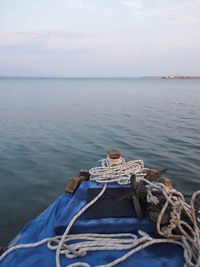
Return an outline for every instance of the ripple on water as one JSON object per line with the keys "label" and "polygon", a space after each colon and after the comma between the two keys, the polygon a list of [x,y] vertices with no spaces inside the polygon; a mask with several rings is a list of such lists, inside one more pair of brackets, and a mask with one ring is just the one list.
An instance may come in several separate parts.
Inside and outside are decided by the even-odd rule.
{"label": "ripple on water", "polygon": [[0,243],[4,243],[19,231],[25,223],[37,215],[53,201],[63,190],[68,179],[76,175],[80,168],[89,168],[95,165],[98,159],[104,157],[109,148],[119,148],[127,160],[136,159],[143,159],[146,166],[160,169],[168,168],[167,176],[173,179],[176,186],[181,190],[193,191],[199,188],[200,158],[200,126],[199,122],[200,106],[200,82],[188,83],[181,81],[159,81],[126,79],[120,80],[86,80],[63,79],[62,81],[52,79],[39,80],[29,79],[20,81],[10,80],[4,81],[0,80],[0,140],[0,212],[1,216],[0,225],[1,232]]}

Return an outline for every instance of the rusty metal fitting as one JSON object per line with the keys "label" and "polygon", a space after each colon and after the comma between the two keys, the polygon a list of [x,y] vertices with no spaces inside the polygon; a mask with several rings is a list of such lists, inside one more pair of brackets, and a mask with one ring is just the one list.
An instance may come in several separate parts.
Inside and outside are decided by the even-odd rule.
{"label": "rusty metal fitting", "polygon": [[89,171],[85,169],[80,169],[79,173],[79,177],[76,177],[69,180],[67,185],[65,189],[65,192],[68,193],[72,194],[77,190],[81,183],[81,182],[86,181],[88,181],[90,176]]}
{"label": "rusty metal fitting", "polygon": [[119,150],[115,149],[111,149],[108,151],[108,155],[110,159],[119,159],[121,156],[121,152]]}
{"label": "rusty metal fitting", "polygon": [[151,169],[149,170],[148,171],[146,175],[145,178],[146,179],[150,181],[153,181],[158,179],[168,170],[166,169],[160,170],[160,171],[152,169]]}
{"label": "rusty metal fitting", "polygon": [[80,169],[79,173],[79,177],[84,181],[88,181],[90,177],[90,173],[89,172],[87,169]]}
{"label": "rusty metal fitting", "polygon": [[67,185],[65,189],[65,193],[68,193],[73,194],[78,188],[81,182],[81,179],[79,178],[73,178],[69,180]]}
{"label": "rusty metal fitting", "polygon": [[170,179],[166,177],[161,177],[163,178],[159,178],[158,181],[159,182],[163,184],[170,189],[172,188],[172,183],[171,179]]}

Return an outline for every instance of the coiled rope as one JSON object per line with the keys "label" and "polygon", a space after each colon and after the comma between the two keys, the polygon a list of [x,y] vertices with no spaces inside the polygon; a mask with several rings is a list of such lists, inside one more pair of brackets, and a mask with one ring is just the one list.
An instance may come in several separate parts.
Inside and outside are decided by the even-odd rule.
{"label": "coiled rope", "polygon": [[[200,267],[200,230],[198,226],[198,219],[195,213],[194,203],[196,199],[200,194],[200,190],[195,192],[192,196],[190,205],[186,203],[183,194],[179,192],[173,188],[167,188],[164,184],[160,183],[152,183],[143,178],[140,179],[147,183],[147,201],[155,205],[159,205],[159,198],[155,194],[156,190],[162,193],[165,198],[165,202],[161,210],[156,223],[156,229],[158,234],[163,237],[172,239],[176,242],[179,242],[184,249],[185,266],[192,267]],[[170,207],[170,216],[169,223],[163,227],[161,224],[162,219],[168,207]],[[184,217],[184,220],[181,218]]]}
{"label": "coiled rope", "polygon": [[[141,237],[138,239],[136,235],[130,234],[88,234],[70,235],[68,234],[72,226],[77,219],[82,213],[96,202],[102,196],[106,189],[107,184],[105,184],[100,193],[89,203],[80,210],[74,217],[69,224],[62,236],[56,236],[51,238],[47,238],[35,243],[31,244],[18,245],[9,249],[0,257],[0,261],[4,259],[7,255],[13,251],[18,249],[33,248],[41,245],[47,243],[48,248],[51,250],[56,250],[56,267],[61,267],[60,262],[60,255],[64,255],[69,259],[77,257],[84,256],[90,251],[107,250],[123,250],[132,249],[121,257],[108,264],[95,266],[98,267],[113,267],[129,258],[133,254],[145,248],[154,244],[163,243],[170,243],[182,246],[185,250],[184,255],[188,263],[189,262],[188,257],[191,253],[187,246],[183,243],[179,241],[170,238],[164,239],[154,239],[147,234],[141,231],[138,232]],[[90,267],[89,263],[80,262],[68,265],[68,267]],[[70,241],[77,241],[80,240],[78,243],[69,244]],[[194,265],[185,265],[188,266],[196,266]]]}
{"label": "coiled rope", "polygon": [[136,174],[141,172],[144,171],[144,161],[142,160],[133,160],[117,166],[105,167],[96,167],[89,170],[90,175],[90,180],[93,181],[100,183],[118,182],[119,184],[123,184],[130,183],[130,177],[132,174]]}
{"label": "coiled rope", "polygon": [[[192,197],[191,206],[186,203],[182,194],[174,189],[169,189],[163,184],[150,182],[143,177],[143,173],[145,173],[143,161],[135,161],[125,165],[131,168],[126,172],[125,168],[109,167],[114,171],[108,170],[104,170],[108,176],[103,173],[101,169],[96,178],[94,176],[91,178],[97,182],[104,183],[104,185],[101,191],[91,202],[86,205],[73,217],[62,236],[56,236],[51,238],[47,238],[32,244],[17,245],[8,249],[5,253],[0,256],[0,262],[11,252],[18,249],[29,248],[33,248],[41,245],[47,243],[48,248],[52,250],[56,250],[56,267],[61,267],[60,260],[60,255],[64,255],[68,258],[72,258],[84,256],[91,251],[104,250],[123,250],[132,249],[109,264],[95,266],[98,267],[113,267],[127,259],[136,252],[154,244],[163,243],[171,243],[181,246],[184,250],[185,267],[200,267],[200,232],[197,223],[194,207],[195,199],[200,195],[200,191],[195,192]],[[128,174],[136,173],[140,179],[147,183],[147,201],[156,205],[160,202],[155,193],[158,191],[162,193],[166,200],[160,213],[156,224],[157,232],[164,238],[160,239],[155,239],[151,237],[146,233],[139,231],[140,238],[131,234],[121,234],[121,233],[113,235],[107,234],[89,234],[69,235],[69,231],[76,220],[103,195],[107,187],[107,182],[120,182],[124,179],[129,179]],[[166,226],[161,226],[161,221],[169,204],[171,208],[169,224]],[[68,265],[68,267],[90,267],[89,263],[81,262],[78,262]],[[180,218],[182,213],[186,216],[189,222],[184,221]],[[93,168],[91,173],[93,176],[100,169]],[[180,230],[178,234],[173,232],[176,229]],[[79,241],[71,244],[70,241]],[[120,176],[120,170],[122,173],[123,177]],[[118,175],[116,179],[114,173]]]}

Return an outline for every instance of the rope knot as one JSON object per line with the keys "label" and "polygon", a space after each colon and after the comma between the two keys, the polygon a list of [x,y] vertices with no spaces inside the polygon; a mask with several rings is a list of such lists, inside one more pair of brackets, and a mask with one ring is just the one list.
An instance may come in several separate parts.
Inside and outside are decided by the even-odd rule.
{"label": "rope knot", "polygon": [[167,238],[171,237],[172,233],[172,231],[170,227],[169,226],[165,226],[161,228],[161,231],[164,237],[165,236]]}
{"label": "rope knot", "polygon": [[152,194],[150,186],[147,188],[147,202],[150,203],[155,204],[153,205],[158,205],[160,201],[159,200],[157,197]]}

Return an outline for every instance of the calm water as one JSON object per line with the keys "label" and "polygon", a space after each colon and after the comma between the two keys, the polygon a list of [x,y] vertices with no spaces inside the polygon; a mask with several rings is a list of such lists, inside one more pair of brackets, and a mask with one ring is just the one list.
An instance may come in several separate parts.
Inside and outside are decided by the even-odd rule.
{"label": "calm water", "polygon": [[80,167],[89,168],[95,165],[96,161],[104,156],[109,148],[120,148],[127,160],[134,159],[144,159],[146,166],[156,168],[169,168],[168,177],[173,178],[176,188],[189,192],[200,189],[200,81],[184,80],[122,79],[0,79],[0,243],[4,244],[28,222],[48,206],[64,189],[68,179],[76,175]]}

